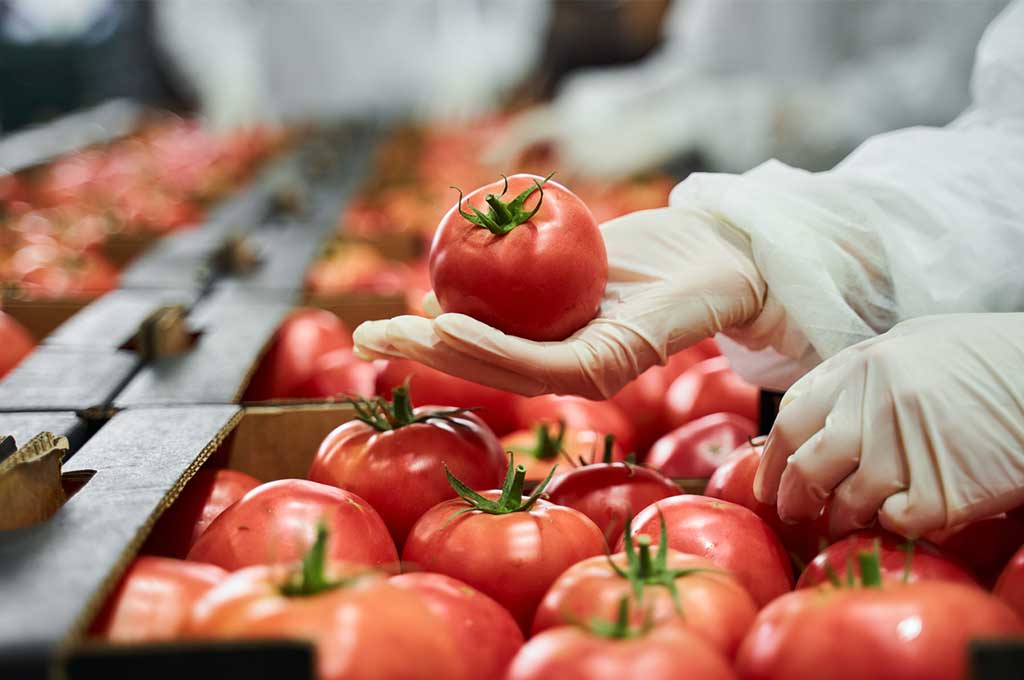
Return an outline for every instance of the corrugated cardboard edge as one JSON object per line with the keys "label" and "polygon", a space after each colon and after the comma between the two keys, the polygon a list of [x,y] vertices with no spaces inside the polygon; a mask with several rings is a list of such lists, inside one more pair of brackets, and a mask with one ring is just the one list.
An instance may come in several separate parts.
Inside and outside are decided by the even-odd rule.
{"label": "corrugated cardboard edge", "polygon": [[70,448],[68,438],[44,432],[37,435],[14,453],[0,463],[0,505],[4,509],[0,515],[0,530],[9,530],[33,525],[48,519],[64,504],[66,498],[61,481],[61,463]]}

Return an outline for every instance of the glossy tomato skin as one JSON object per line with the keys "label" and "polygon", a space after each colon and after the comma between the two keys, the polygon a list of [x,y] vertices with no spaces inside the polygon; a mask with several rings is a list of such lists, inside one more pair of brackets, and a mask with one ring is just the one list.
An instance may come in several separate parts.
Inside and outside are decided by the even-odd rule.
{"label": "glossy tomato skin", "polygon": [[518,395],[478,384],[452,376],[419,363],[407,360],[390,360],[385,362],[377,377],[377,394],[389,398],[392,390],[408,381],[414,406],[433,404],[461,408],[476,408],[475,414],[488,424],[497,435],[501,436],[518,428],[515,405],[523,399]]}
{"label": "glossy tomato skin", "polygon": [[259,480],[247,474],[232,469],[213,469],[203,468],[194,475],[172,506],[161,516],[150,535],[145,548],[146,553],[171,557],[184,558],[198,538],[215,518],[249,491],[262,484]]}
{"label": "glossy tomato skin", "polygon": [[732,413],[716,413],[699,418],[679,427],[660,438],[651,448],[645,463],[672,478],[709,478],[719,466],[728,459],[729,455],[758,432],[754,421]]}
{"label": "glossy tomato skin", "polygon": [[1009,605],[1024,622],[1024,546],[1013,555],[1013,556],[1005,566],[997,581],[993,591],[994,595]]}
{"label": "glossy tomato skin", "polygon": [[[747,591],[736,579],[707,560],[670,550],[667,565],[669,569],[702,569],[675,579],[679,600],[678,610],[668,589],[657,585],[644,586],[642,605],[636,604],[630,583],[612,569],[606,556],[589,558],[569,568],[555,582],[545,596],[537,611],[532,630],[534,634],[575,621],[586,622],[596,618],[610,621],[615,620],[620,602],[625,596],[633,599],[630,610],[632,626],[641,626],[647,616],[654,625],[680,625],[698,634],[728,658],[732,658],[757,613],[757,607]],[[625,569],[628,563],[624,552],[611,557],[619,567]]]}
{"label": "glossy tomato skin", "polygon": [[390,579],[391,585],[415,591],[434,614],[449,625],[451,634],[468,668],[481,678],[501,678],[512,660],[524,643],[524,637],[515,620],[507,610],[491,598],[462,582],[442,574],[419,572],[399,575]]}
{"label": "glossy tomato skin", "polygon": [[254,565],[297,562],[313,542],[317,523],[325,521],[329,533],[327,554],[330,559],[340,562],[377,567],[395,567],[398,553],[381,517],[365,500],[348,491],[306,480],[284,479],[263,484],[250,491],[216,518],[199,537],[188,554],[188,559],[217,565],[231,571]]}
{"label": "glossy tomato skin", "polygon": [[35,342],[28,330],[6,313],[0,310],[0,378],[2,378],[23,360],[29,354],[34,350]]}
{"label": "glossy tomato skin", "polygon": [[584,514],[598,526],[610,546],[614,546],[622,536],[626,520],[656,501],[680,494],[680,490],[673,482],[654,470],[640,466],[621,463],[597,463],[576,468],[556,477],[546,489],[546,497],[553,503],[573,508]]}
{"label": "glossy tomato skin", "polygon": [[666,407],[669,424],[673,427],[678,427],[703,416],[721,412],[734,413],[756,423],[759,416],[759,395],[756,387],[744,381],[732,371],[727,359],[722,355],[701,362],[688,369],[673,382],[666,396]]}
{"label": "glossy tomato skin", "polygon": [[819,588],[797,591],[780,597],[760,612],[738,653],[736,667],[741,680],[800,680],[827,677],[831,680],[866,680],[880,678],[891,680],[960,680],[967,676],[967,646],[970,639],[1018,636],[1023,628],[1013,611],[981,589],[957,583],[937,581],[923,581],[911,584],[888,583],[884,588]]}
{"label": "glossy tomato skin", "polygon": [[939,546],[943,551],[960,559],[978,578],[983,585],[989,586],[993,585],[1007,563],[1024,542],[1024,519],[1013,512],[983,519],[966,525],[927,534],[926,538]]}
{"label": "glossy tomato skin", "polygon": [[343,398],[360,396],[364,397],[371,396],[375,393],[378,369],[373,362],[368,362],[355,357],[350,348],[335,349],[320,356],[314,363],[312,374],[294,393],[297,398],[323,399],[332,397]]}
{"label": "glossy tomato skin", "polygon": [[327,311],[307,308],[294,311],[284,321],[273,338],[249,384],[244,399],[250,401],[303,397],[298,391],[313,377],[317,360],[326,353],[339,349],[350,349],[352,345],[351,334],[338,317]]}
{"label": "glossy tomato skin", "polygon": [[702,638],[680,627],[659,627],[638,638],[615,640],[599,637],[576,627],[563,626],[545,631],[530,640],[515,658],[507,676],[507,680],[621,680],[627,678],[641,678],[645,680],[734,680],[736,676],[725,658]]}
{"label": "glossy tomato skin", "polygon": [[635,450],[635,431],[633,425],[619,407],[610,401],[594,401],[575,396],[564,396],[548,394],[519,401],[516,405],[516,415],[520,428],[528,429],[539,423],[546,423],[554,425],[561,421],[570,429],[594,431],[603,434],[613,434],[619,447],[627,453]]}
{"label": "glossy tomato skin", "polygon": [[111,594],[91,628],[91,634],[112,642],[150,642],[175,639],[183,634],[188,623],[192,607],[205,593],[229,576],[223,569],[212,565],[154,556],[142,556],[135,559],[126,571],[115,591]]}
{"label": "glossy tomato skin", "polygon": [[[852,565],[856,577],[860,576],[857,554],[874,550],[877,542],[882,578],[888,580],[903,581],[907,558],[906,539],[883,531],[860,531],[832,544],[811,561],[801,575],[796,585],[797,589],[811,587],[828,582],[828,566],[844,584],[847,577],[847,564]],[[941,580],[977,585],[975,578],[960,561],[926,541],[917,541],[914,545],[906,581]]]}
{"label": "glossy tomato skin", "polygon": [[[440,503],[423,515],[410,532],[403,551],[403,561],[427,571],[441,573],[465,582],[491,597],[508,609],[524,631],[529,630],[536,608],[550,585],[566,569],[577,562],[604,552],[605,544],[600,531],[590,520],[577,511],[540,500],[528,511],[492,515],[476,510],[452,517],[469,506],[459,498]],[[493,501],[501,496],[495,490],[481,494]]]}
{"label": "glossy tomato skin", "polygon": [[[577,430],[568,428],[563,432],[562,447],[562,454],[551,458],[537,458],[530,454],[535,447],[538,436],[536,430],[518,430],[502,437],[500,442],[503,450],[511,452],[515,457],[515,462],[526,467],[526,481],[539,482],[545,479],[551,470],[557,465],[558,469],[555,474],[555,478],[561,477],[581,461],[590,462],[602,459],[604,446],[604,436],[600,433],[589,430]],[[612,461],[624,461],[626,456],[620,446],[615,442],[612,451]],[[550,426],[549,431],[553,437],[557,432],[557,426]]]}
{"label": "glossy tomato skin", "polygon": [[763,451],[763,438],[754,445],[747,443],[731,454],[725,462],[717,468],[708,481],[703,495],[737,504],[750,509],[769,525],[782,542],[786,549],[803,564],[810,562],[829,542],[827,513],[814,521],[796,524],[787,524],[780,519],[775,504],[760,503],[753,494],[753,482]]}
{"label": "glossy tomato skin", "polygon": [[[334,429],[323,441],[314,459],[308,476],[311,480],[345,489],[361,497],[380,513],[399,549],[413,525],[430,508],[456,495],[445,474],[445,464],[454,475],[472,488],[492,488],[501,485],[508,465],[506,457],[497,439],[487,426],[471,412],[446,419],[433,419],[382,432],[356,419]],[[413,410],[418,415],[438,411],[443,407],[428,406]]]}
{"label": "glossy tomato skin", "polygon": [[[656,542],[660,534],[659,509],[665,517],[669,548],[709,559],[720,568],[733,572],[760,607],[793,588],[793,578],[790,562],[779,540],[763,520],[747,508],[720,500],[694,495],[679,495],[660,501],[648,507],[635,517],[632,526],[633,537],[646,533]],[[622,550],[624,542],[620,540],[618,550]]]}
{"label": "glossy tomato skin", "polygon": [[[552,180],[543,186],[543,204],[535,217],[501,236],[464,220],[455,204],[443,217],[434,236],[429,255],[431,282],[442,310],[469,315],[506,333],[537,341],[564,340],[596,316],[608,277],[608,264],[604,243],[596,221],[584,203],[565,187]],[[502,193],[503,182],[499,181],[468,194],[462,202],[463,210],[470,213],[469,204],[486,211],[485,195]],[[506,201],[542,181],[540,177],[518,174],[509,177]],[[541,193],[536,192],[527,202],[532,208]]]}
{"label": "glossy tomato skin", "polygon": [[288,597],[281,593],[282,571],[279,567],[256,566],[237,571],[195,604],[188,631],[189,636],[202,639],[287,638],[312,641],[316,650],[317,677],[321,680],[425,680],[444,677],[459,680],[470,677],[448,628],[414,592],[391,584],[382,575],[369,574],[345,586],[310,596]]}

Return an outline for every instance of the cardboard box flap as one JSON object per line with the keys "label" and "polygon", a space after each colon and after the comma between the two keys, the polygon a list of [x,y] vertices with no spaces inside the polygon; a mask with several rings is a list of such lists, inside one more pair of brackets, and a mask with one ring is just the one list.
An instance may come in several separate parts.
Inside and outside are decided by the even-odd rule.
{"label": "cardboard box flap", "polygon": [[41,345],[0,382],[0,411],[9,412],[38,410],[59,411],[77,411],[106,406],[139,367],[141,361],[134,353],[120,350],[90,349]]}
{"label": "cardboard box flap", "polygon": [[[90,426],[74,412],[48,412],[0,413],[0,435],[6,435],[18,443],[26,442],[41,432],[51,432],[69,439],[70,447],[67,456],[72,455],[84,442]],[[0,453],[0,461],[7,456]]]}
{"label": "cardboard box flap", "polygon": [[172,502],[187,481],[237,422],[239,409],[229,406],[168,410],[158,409],[119,413],[81,448],[63,467],[66,474],[95,472],[89,481],[46,522],[5,533],[0,545],[0,602],[0,659],[7,651],[34,647],[52,650],[69,635],[78,635],[91,619],[145,539],[160,512]]}
{"label": "cardboard box flap", "polygon": [[64,323],[45,340],[45,344],[74,347],[118,349],[129,343],[139,330],[140,324],[157,310],[168,305],[182,305],[188,308],[195,304],[198,295],[195,290],[116,290],[97,300]]}
{"label": "cardboard box flap", "polygon": [[219,289],[190,312],[189,324],[201,333],[189,350],[179,355],[159,358],[145,365],[113,402],[119,407],[201,404],[234,404],[242,393],[269,340],[292,307],[292,303],[275,300],[261,301],[261,296],[232,288]]}
{"label": "cardboard box flap", "polygon": [[44,432],[31,439],[17,451],[0,462],[0,532],[33,525],[48,519],[63,505],[66,499],[61,480],[61,463],[69,448],[68,438]]}

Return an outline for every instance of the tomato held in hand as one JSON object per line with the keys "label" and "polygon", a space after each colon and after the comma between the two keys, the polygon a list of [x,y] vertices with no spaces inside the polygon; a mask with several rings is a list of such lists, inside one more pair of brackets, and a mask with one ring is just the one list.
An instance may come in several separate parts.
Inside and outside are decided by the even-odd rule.
{"label": "tomato held in hand", "polygon": [[[634,519],[632,530],[634,538],[646,533],[654,539],[658,537],[660,523],[659,510],[668,526],[668,544],[672,549],[706,558],[719,567],[733,573],[748,590],[759,607],[763,606],[780,595],[792,589],[793,582],[791,565],[782,545],[766,523],[747,508],[727,502],[696,495],[680,495],[659,501],[645,509]],[[625,541],[620,541],[619,550],[623,547]]]}
{"label": "tomato held in hand", "polygon": [[729,455],[757,433],[757,426],[753,421],[732,413],[716,413],[696,419],[663,436],[650,448],[645,464],[672,478],[709,478],[719,466],[728,459]]}
{"label": "tomato held in hand", "polygon": [[449,479],[460,498],[443,502],[430,510],[415,524],[405,544],[402,560],[428,571],[442,573],[463,581],[495,599],[512,613],[523,630],[529,630],[536,608],[549,586],[565,569],[584,559],[604,552],[604,541],[599,529],[580,512],[539,499],[545,487],[544,482],[525,500],[522,495],[526,469],[510,462],[503,491],[475,492],[449,474]]}
{"label": "tomato held in hand", "polygon": [[12,317],[0,310],[0,378],[2,378],[23,360],[26,356],[32,352],[35,346],[35,342],[30,333]]}
{"label": "tomato held in hand", "polygon": [[391,394],[392,390],[408,382],[411,392],[415,397],[413,406],[435,405],[476,409],[475,414],[488,424],[497,435],[501,436],[519,428],[515,405],[524,398],[516,394],[481,385],[449,375],[419,363],[407,360],[388,360],[378,375],[376,394],[382,396]]}
{"label": "tomato held in hand", "polygon": [[407,387],[394,388],[392,402],[379,398],[354,402],[357,418],[338,427],[324,439],[313,461],[308,477],[312,480],[351,491],[364,499],[380,513],[397,546],[401,547],[414,523],[430,508],[457,495],[444,474],[446,468],[475,488],[493,488],[501,484],[507,461],[497,438],[475,415],[464,411],[431,407],[412,408]]}
{"label": "tomato held in hand", "polygon": [[[546,478],[553,468],[557,465],[563,466],[563,470],[570,466],[599,460],[604,438],[595,431],[567,429],[561,421],[556,427],[545,422],[538,424],[531,430],[519,430],[501,438],[501,448],[514,454],[519,462],[526,468],[526,482],[538,482]],[[625,460],[625,456],[613,437],[609,435],[612,439],[611,458],[617,461]],[[561,472],[556,476],[563,476],[565,472]]]}
{"label": "tomato held in hand", "polygon": [[932,680],[960,680],[967,676],[968,644],[972,639],[1017,636],[1023,629],[1013,610],[978,587],[943,581],[922,581],[906,584],[883,580],[870,553],[858,555],[864,587],[837,588],[826,585],[782,595],[760,612],[738,652],[736,667],[742,680],[807,680],[827,677],[831,680],[907,680],[925,678]]}
{"label": "tomato held in hand", "polygon": [[337,316],[327,311],[315,309],[299,309],[288,316],[277,331],[262,359],[248,387],[244,399],[248,401],[294,398],[304,396],[298,392],[313,376],[318,359],[329,352],[339,349],[350,349],[352,345],[351,335]]}
{"label": "tomato held in hand", "polygon": [[[597,223],[587,206],[563,185],[532,175],[518,174],[475,190],[452,207],[439,223],[429,254],[431,282],[441,308],[446,312],[466,314],[511,335],[538,341],[562,341],[595,317],[608,279],[607,253]],[[502,199],[507,195],[516,197],[507,203]],[[486,203],[487,214],[478,209]]]}
{"label": "tomato held in hand", "polygon": [[598,619],[586,622],[587,628],[564,626],[547,630],[534,637],[522,648],[510,667],[506,680],[620,680],[624,678],[651,680],[732,680],[736,677],[725,657],[702,638],[680,626],[660,626],[650,629],[630,627],[629,598],[622,598],[618,615],[613,622]]}
{"label": "tomato held in hand", "polygon": [[[848,578],[860,576],[855,559],[858,554],[876,548],[881,576],[886,580],[913,582],[924,580],[938,580],[958,582],[971,585],[978,585],[976,581],[967,569],[955,558],[926,541],[911,542],[888,532],[874,531],[859,531],[829,546],[809,563],[796,584],[797,589],[811,587],[834,580],[841,584],[847,582]],[[847,569],[854,568],[854,575],[849,575]]]}
{"label": "tomato held in hand", "polygon": [[192,607],[196,601],[228,575],[223,569],[212,565],[154,556],[142,556],[135,559],[125,573],[116,589],[108,598],[103,609],[91,627],[91,633],[112,642],[149,642],[171,640],[180,637],[187,626]]}
{"label": "tomato held in hand", "polygon": [[617,443],[625,453],[635,451],[635,431],[632,424],[623,412],[611,401],[594,401],[575,396],[562,396],[549,394],[518,401],[515,406],[519,428],[529,429],[540,423],[556,424],[564,421],[566,428],[614,435]]}
{"label": "tomato held in hand", "polygon": [[323,680],[408,680],[446,678],[461,680],[473,677],[462,658],[458,644],[445,620],[434,614],[430,605],[414,591],[391,584],[384,574],[326,560],[327,533],[320,526],[315,543],[303,559],[301,569],[290,572],[281,566],[254,566],[235,572],[196,603],[187,632],[190,637],[203,639],[276,638],[308,640],[315,646],[318,679]]}
{"label": "tomato held in hand", "polygon": [[704,416],[721,412],[733,413],[754,422],[758,422],[759,412],[758,404],[759,397],[757,388],[743,380],[733,372],[726,357],[715,357],[701,362],[687,370],[673,382],[666,397],[668,420],[671,427],[679,427]]}
{"label": "tomato held in hand", "polygon": [[1010,559],[997,581],[993,593],[1015,610],[1024,622],[1024,546]]}
{"label": "tomato held in hand", "polygon": [[145,546],[145,553],[180,558],[184,558],[198,538],[215,518],[241,497],[261,484],[259,480],[247,474],[234,470],[205,468],[198,471],[188,483],[173,505],[165,511],[156,524]]}
{"label": "tomato held in hand", "polygon": [[190,550],[187,559],[219,565],[229,571],[252,565],[294,562],[300,558],[308,545],[318,522],[325,522],[331,536],[328,547],[328,556],[335,561],[378,567],[394,567],[397,562],[397,552],[385,524],[378,513],[362,498],[348,491],[306,480],[286,479],[266,483],[250,491],[223,512],[209,525]]}
{"label": "tomato held in hand", "polygon": [[523,634],[509,612],[490,597],[460,581],[442,574],[420,572],[399,575],[390,579],[389,584],[415,592],[433,613],[448,624],[451,635],[467,667],[479,678],[502,678],[509,664],[524,642]]}
{"label": "tomato held in hand", "polygon": [[533,634],[567,623],[613,618],[623,597],[633,601],[633,625],[680,625],[700,635],[726,656],[731,659],[756,615],[757,607],[746,589],[731,575],[703,558],[668,550],[663,527],[657,554],[651,555],[651,538],[646,535],[639,536],[635,547],[630,536],[626,534],[624,551],[610,557],[602,556],[587,559],[571,567],[556,580],[541,602],[534,620]]}
{"label": "tomato held in hand", "polygon": [[652,503],[681,493],[680,489],[671,481],[656,471],[642,466],[613,461],[613,457],[607,453],[603,462],[581,466],[554,478],[549,487],[546,495],[551,502],[578,510],[592,520],[601,530],[610,546],[614,546],[622,536],[627,520]]}

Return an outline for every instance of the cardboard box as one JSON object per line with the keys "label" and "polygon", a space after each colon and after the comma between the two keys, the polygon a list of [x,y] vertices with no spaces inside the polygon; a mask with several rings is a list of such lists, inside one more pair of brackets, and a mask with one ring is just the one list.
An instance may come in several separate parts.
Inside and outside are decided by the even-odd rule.
{"label": "cardboard box", "polygon": [[[95,677],[82,671],[113,664],[115,668],[153,668],[154,658],[165,658],[167,647],[119,648],[92,645],[80,646],[94,616],[146,539],[159,515],[172,504],[188,481],[209,458],[214,465],[235,468],[265,480],[305,476],[319,443],[333,428],[350,419],[353,413],[347,405],[299,405],[286,407],[207,406],[129,410],[117,414],[64,465],[64,475],[88,476],[88,481],[47,522],[20,531],[0,542],[0,602],[0,676],[7,678],[12,667],[39,674],[70,661],[77,671],[72,677]],[[191,645],[177,647],[179,669],[191,666],[202,678],[209,655],[229,659],[246,646]],[[279,650],[296,663],[288,677],[309,677],[308,657],[291,645],[267,646],[261,653]]]}
{"label": "cardboard box", "polygon": [[141,364],[141,358],[133,352],[119,349],[87,348],[41,345],[0,382],[0,412],[43,411],[78,411],[90,413],[103,413]]}
{"label": "cardboard box", "polygon": [[37,342],[41,341],[61,325],[100,298],[25,299],[9,291],[4,296],[2,307],[3,311],[10,315],[30,332]]}

